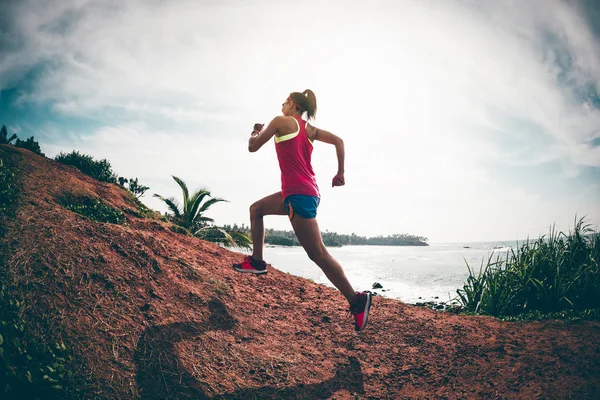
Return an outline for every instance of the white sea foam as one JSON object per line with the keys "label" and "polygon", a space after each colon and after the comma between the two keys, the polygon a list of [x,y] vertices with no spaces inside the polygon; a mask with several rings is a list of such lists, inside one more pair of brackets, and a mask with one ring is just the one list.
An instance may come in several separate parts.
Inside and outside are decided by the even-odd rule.
{"label": "white sea foam", "polygon": [[506,252],[511,250],[513,248],[509,246],[504,246],[506,247],[496,247],[492,249],[492,252]]}
{"label": "white sea foam", "polygon": [[[457,244],[430,245],[426,247],[410,246],[346,246],[339,248],[328,248],[329,252],[339,261],[352,285],[358,290],[371,290],[383,296],[397,299],[411,303],[434,300],[445,301],[455,297],[457,289],[462,288],[468,276],[467,262],[473,270],[478,271],[482,261],[486,262],[489,256],[496,252],[510,250],[512,244],[502,243],[502,247],[494,249],[497,245],[488,243],[461,243]],[[324,285],[332,286],[320,268],[311,261],[300,247],[278,247],[264,249],[265,260],[282,271],[307,278]],[[384,289],[373,290],[372,284],[378,281]],[[496,253],[501,257],[503,253]]]}

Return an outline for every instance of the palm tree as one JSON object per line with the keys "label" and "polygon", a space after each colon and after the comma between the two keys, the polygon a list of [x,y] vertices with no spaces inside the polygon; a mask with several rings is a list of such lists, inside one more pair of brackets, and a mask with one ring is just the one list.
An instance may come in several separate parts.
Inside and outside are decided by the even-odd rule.
{"label": "palm tree", "polygon": [[9,139],[6,127],[4,124],[0,130],[0,144],[10,144],[13,140],[17,138],[17,134],[13,134]]}
{"label": "palm tree", "polygon": [[231,247],[238,247],[244,249],[251,249],[252,242],[249,236],[242,232],[228,229],[213,225],[207,225],[198,231],[195,236],[205,240],[218,243],[222,243],[224,246]]}
{"label": "palm tree", "polygon": [[214,225],[214,220],[204,215],[207,210],[213,205],[220,202],[227,202],[227,200],[215,197],[211,199],[211,193],[205,189],[200,189],[191,195],[185,182],[176,176],[172,176],[181,188],[183,195],[183,203],[182,207],[174,197],[166,198],[158,194],[153,195],[166,203],[172,214],[171,219],[175,224],[188,230],[195,236],[205,240],[220,243],[229,247],[233,247],[250,248],[251,241],[248,236],[240,232],[231,230],[224,229]]}

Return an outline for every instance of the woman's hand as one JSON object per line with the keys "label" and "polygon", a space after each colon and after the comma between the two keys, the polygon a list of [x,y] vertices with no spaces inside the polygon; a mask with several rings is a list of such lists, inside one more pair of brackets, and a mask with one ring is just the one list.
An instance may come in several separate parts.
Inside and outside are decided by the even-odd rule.
{"label": "woman's hand", "polygon": [[339,186],[344,186],[345,184],[344,174],[342,173],[337,173],[334,177],[332,181],[332,187]]}
{"label": "woman's hand", "polygon": [[254,126],[253,131],[251,135],[251,136],[255,136],[257,135],[263,130],[264,124],[260,123],[255,123]]}
{"label": "woman's hand", "polygon": [[266,128],[264,128],[264,124],[260,123],[255,123],[254,128],[249,139],[248,148],[250,152],[255,152],[260,149],[263,145],[273,137],[278,130],[283,126],[282,124],[286,122],[287,117],[281,116],[277,116],[270,122]]}

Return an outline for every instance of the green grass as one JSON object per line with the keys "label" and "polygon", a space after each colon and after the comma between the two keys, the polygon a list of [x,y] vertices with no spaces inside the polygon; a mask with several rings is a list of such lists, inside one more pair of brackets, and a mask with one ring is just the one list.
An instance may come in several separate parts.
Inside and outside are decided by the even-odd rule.
{"label": "green grass", "polygon": [[129,200],[134,204],[140,217],[143,218],[157,219],[157,213],[159,217],[161,215],[160,214],[150,209],[137,198],[133,193],[129,192],[128,191],[129,196]]}
{"label": "green grass", "polygon": [[14,217],[15,211],[17,207],[17,200],[19,196],[19,186],[15,175],[14,168],[11,168],[11,164],[12,160],[5,158],[4,160],[0,157],[0,239],[5,235],[7,228],[6,221]]}
{"label": "green grass", "polygon": [[600,309],[596,308],[597,309],[575,310],[567,310],[545,313],[538,311],[531,311],[514,316],[505,316],[499,318],[505,321],[522,321],[545,320],[564,320],[568,321],[591,320],[600,320]]}
{"label": "green grass", "polygon": [[0,398],[15,399],[43,399],[60,398],[64,392],[73,382],[73,372],[66,366],[70,359],[67,348],[62,341],[55,343],[49,343],[36,336],[28,335],[28,325],[22,318],[23,303],[9,294],[4,284],[0,288]]}
{"label": "green grass", "polygon": [[68,193],[63,193],[62,195],[58,196],[57,201],[65,208],[71,211],[79,214],[97,222],[104,222],[116,224],[122,224],[126,221],[123,212],[108,205],[102,202],[100,199],[87,196],[79,196]]}
{"label": "green grass", "polygon": [[79,153],[80,152],[74,150],[68,154],[61,152],[55,158],[56,161],[66,165],[72,166],[79,170],[83,173],[93,178],[102,182],[113,183],[117,183],[117,176],[113,171],[109,161],[105,159],[100,160],[96,160],[91,156]]}
{"label": "green grass", "polygon": [[581,219],[575,222],[574,230],[566,234],[562,232],[557,233],[553,227],[548,236],[544,236],[533,242],[527,241],[506,254],[506,258],[489,256],[486,264],[482,263],[478,272],[467,264],[469,276],[465,285],[457,291],[459,301],[467,311],[494,316],[514,316],[530,312],[546,314],[569,310],[600,309],[600,235],[590,229],[590,225]]}
{"label": "green grass", "polygon": [[15,178],[14,174],[9,167],[7,163],[0,158],[0,216],[4,215],[8,215],[12,205],[14,205],[15,200],[17,193],[17,188],[15,184]]}

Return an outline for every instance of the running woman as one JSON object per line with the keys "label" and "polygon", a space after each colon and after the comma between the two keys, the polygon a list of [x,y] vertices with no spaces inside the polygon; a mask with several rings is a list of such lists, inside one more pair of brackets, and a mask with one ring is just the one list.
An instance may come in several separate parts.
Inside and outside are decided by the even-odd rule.
{"label": "running woman", "polygon": [[282,105],[283,116],[276,116],[263,131],[263,124],[255,124],[248,146],[250,152],[256,152],[273,137],[281,171],[281,191],[268,196],[252,204],[250,208],[251,232],[253,247],[252,255],[248,256],[239,264],[234,264],[234,268],[240,272],[258,274],[267,274],[266,264],[263,258],[264,232],[263,216],[268,215],[288,215],[297,237],[310,259],[318,265],[333,284],[345,297],[349,304],[349,313],[353,314],[356,331],[360,331],[366,326],[372,298],[370,292],[355,292],[345,275],[341,266],[329,253],[324,245],[316,218],[320,195],[311,163],[314,140],[335,145],[338,163],[338,171],[332,181],[332,187],[345,185],[344,162],[345,154],[343,140],[330,132],[311,125],[301,117],[306,113],[308,120],[314,119],[317,109],[316,98],[312,90],[306,90],[302,93],[293,91]]}

